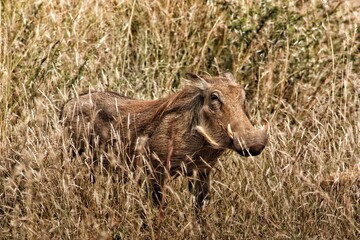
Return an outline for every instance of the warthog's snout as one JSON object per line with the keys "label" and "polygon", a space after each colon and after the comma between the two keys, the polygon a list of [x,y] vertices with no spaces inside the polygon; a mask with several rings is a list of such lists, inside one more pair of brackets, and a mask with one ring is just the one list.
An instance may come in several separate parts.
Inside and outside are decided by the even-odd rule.
{"label": "warthog's snout", "polygon": [[[239,131],[233,132],[229,123],[228,127],[228,134],[232,140],[234,150],[243,156],[256,156],[260,154],[265,147],[267,143],[268,139],[268,122],[266,121],[265,127],[261,130],[255,130],[254,127],[249,128],[253,131]],[[245,132],[241,135],[240,132]]]}

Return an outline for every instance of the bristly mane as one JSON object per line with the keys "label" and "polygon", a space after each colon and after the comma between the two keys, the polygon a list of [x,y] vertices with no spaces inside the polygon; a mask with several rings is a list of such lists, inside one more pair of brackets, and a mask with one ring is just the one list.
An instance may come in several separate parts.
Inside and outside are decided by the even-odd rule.
{"label": "bristly mane", "polygon": [[203,94],[201,89],[195,86],[191,85],[187,85],[177,93],[169,96],[163,99],[159,99],[160,101],[163,100],[159,107],[157,109],[152,118],[152,121],[156,122],[163,118],[163,116],[170,114],[182,113],[183,112],[188,112],[191,114],[190,118],[191,120],[188,126],[190,131],[192,127],[197,125],[199,121],[199,115],[201,107],[203,103]]}

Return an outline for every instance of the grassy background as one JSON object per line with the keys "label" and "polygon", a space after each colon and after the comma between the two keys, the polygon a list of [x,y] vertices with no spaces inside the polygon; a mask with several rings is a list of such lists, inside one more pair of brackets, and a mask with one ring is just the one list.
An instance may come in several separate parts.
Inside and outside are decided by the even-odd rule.
{"label": "grassy background", "polygon": [[[197,239],[201,237],[212,239],[288,239],[318,238],[357,239],[360,235],[360,182],[360,53],[360,9],[358,1],[259,1],[153,1],[62,0],[52,1],[13,1],[1,0],[0,8],[0,238],[98,239],[155,239],[160,236],[165,239]],[[244,159],[233,153],[221,158],[212,181],[212,199],[204,209],[205,222],[199,224],[195,218],[186,183],[183,178],[172,180],[168,186],[167,206],[163,221],[159,223],[157,209],[151,206],[144,189],[133,182],[114,182],[110,176],[99,174],[94,185],[89,182],[89,170],[83,158],[70,159],[65,153],[69,146],[62,142],[63,132],[58,116],[60,108],[66,100],[90,89],[112,90],[131,96],[150,99],[166,95],[180,88],[184,72],[206,72],[214,75],[227,70],[231,71],[246,89],[252,110],[251,115],[255,123],[265,116],[271,121],[270,143],[260,157]]]}

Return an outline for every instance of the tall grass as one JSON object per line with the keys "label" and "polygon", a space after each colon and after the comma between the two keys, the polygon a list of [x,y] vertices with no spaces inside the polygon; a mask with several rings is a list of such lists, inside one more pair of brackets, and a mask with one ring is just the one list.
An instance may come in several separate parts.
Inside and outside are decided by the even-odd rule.
{"label": "tall grass", "polygon": [[[12,1],[2,0],[0,7],[0,238],[5,239],[45,238],[50,239],[154,239],[160,235],[165,239],[196,239],[202,237],[212,239],[293,239],[314,238],[357,239],[360,235],[360,74],[360,5],[355,1],[199,1],[108,1],[104,0]],[[139,186],[133,181],[114,180],[110,175],[98,173],[96,184],[90,183],[87,163],[82,157],[71,158],[67,153],[68,149],[58,115],[64,102],[80,93],[95,89],[117,91],[129,96],[151,99],[169,94],[179,88],[185,72],[205,72],[215,75],[227,70],[231,71],[245,88],[251,105],[253,122],[259,122],[264,115],[271,121],[270,142],[260,157],[243,158],[231,153],[219,160],[212,182],[212,198],[203,211],[205,221],[199,222],[195,216],[185,178],[172,179],[167,186],[167,202],[163,221],[157,222],[159,212],[150,202],[144,186]]]}

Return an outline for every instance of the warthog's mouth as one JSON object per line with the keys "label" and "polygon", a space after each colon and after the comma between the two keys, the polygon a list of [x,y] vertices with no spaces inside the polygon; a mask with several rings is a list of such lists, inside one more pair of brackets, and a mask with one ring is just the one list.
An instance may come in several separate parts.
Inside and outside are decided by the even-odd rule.
{"label": "warthog's mouth", "polygon": [[235,148],[235,151],[242,156],[247,157],[252,156],[256,156],[260,154],[265,147],[265,144],[256,144],[258,145],[254,145],[249,148],[243,148],[239,149]]}
{"label": "warthog's mouth", "polygon": [[240,137],[238,133],[232,131],[231,126],[232,125],[228,124],[227,129],[227,133],[229,137],[231,140],[231,144],[236,152],[242,156],[248,157],[249,156],[256,156],[260,154],[265,147],[267,143],[268,139],[268,121],[265,120],[265,125],[263,129],[259,131],[257,131],[253,133],[249,133],[246,137],[248,140],[247,142],[245,138]]}
{"label": "warthog's mouth", "polygon": [[[226,130],[231,142],[230,143],[231,148],[235,151],[242,156],[255,156],[260,154],[265,147],[267,143],[268,137],[268,123],[266,120],[266,124],[263,129],[259,131],[255,131],[251,133],[247,134],[246,138],[240,137],[238,133],[232,131],[230,123],[228,124]],[[204,127],[199,125],[195,127],[195,128],[198,133],[215,149],[221,149],[227,147],[222,147],[219,143],[214,140]]]}

